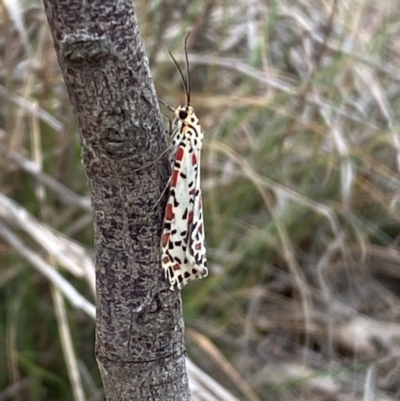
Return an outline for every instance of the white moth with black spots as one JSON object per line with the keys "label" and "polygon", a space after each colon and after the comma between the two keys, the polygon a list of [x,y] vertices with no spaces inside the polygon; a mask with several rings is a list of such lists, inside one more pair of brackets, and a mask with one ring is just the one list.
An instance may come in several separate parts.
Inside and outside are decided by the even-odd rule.
{"label": "white moth with black spots", "polygon": [[169,191],[164,220],[161,240],[162,256],[162,265],[166,277],[169,281],[171,290],[180,289],[189,282],[196,279],[200,279],[208,275],[205,242],[201,191],[200,184],[200,160],[202,144],[204,134],[193,108],[190,104],[190,90],[189,71],[186,47],[187,36],[185,40],[185,49],[187,72],[187,82],[171,52],[170,54],[179,71],[182,78],[186,93],[186,105],[180,106],[174,110],[175,116],[170,133],[172,137],[171,163],[172,173],[169,184]]}

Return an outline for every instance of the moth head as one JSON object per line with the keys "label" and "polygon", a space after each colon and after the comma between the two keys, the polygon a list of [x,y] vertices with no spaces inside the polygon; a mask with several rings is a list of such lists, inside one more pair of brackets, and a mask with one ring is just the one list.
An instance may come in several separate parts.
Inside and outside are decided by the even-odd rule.
{"label": "moth head", "polygon": [[175,110],[175,114],[176,118],[184,122],[190,122],[192,116],[194,116],[194,111],[192,106],[191,106],[183,105],[185,106],[180,106]]}

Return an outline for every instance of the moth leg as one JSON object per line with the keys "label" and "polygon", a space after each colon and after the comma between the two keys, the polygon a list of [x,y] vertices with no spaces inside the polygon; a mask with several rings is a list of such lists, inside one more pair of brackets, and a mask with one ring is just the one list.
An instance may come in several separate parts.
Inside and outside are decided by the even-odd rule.
{"label": "moth leg", "polygon": [[153,207],[153,211],[156,208],[164,196],[167,190],[169,189],[172,177],[171,179],[171,176],[168,180],[168,181],[161,193],[154,206]]}
{"label": "moth leg", "polygon": [[161,159],[166,153],[170,152],[172,145],[169,145],[168,147],[151,162],[148,163],[141,167],[137,169],[133,170],[133,172],[137,172],[145,169],[153,165]]}

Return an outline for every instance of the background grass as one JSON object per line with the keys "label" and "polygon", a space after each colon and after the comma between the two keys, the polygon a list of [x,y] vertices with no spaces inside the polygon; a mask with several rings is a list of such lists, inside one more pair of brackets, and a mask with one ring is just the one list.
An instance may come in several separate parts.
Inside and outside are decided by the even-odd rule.
{"label": "background grass", "polygon": [[[185,2],[170,0],[137,2],[136,9],[159,97],[174,107],[185,101],[179,77],[166,49],[170,49],[181,63],[184,36],[191,29],[189,44],[193,105],[206,133],[202,161],[206,234],[211,276],[183,290],[188,352],[195,364],[241,400],[395,400],[400,398],[399,340],[400,336],[400,209],[400,140],[398,129],[400,91],[399,58],[400,3],[393,0],[308,1],[269,0],[226,2],[214,0]],[[28,249],[50,266],[57,266],[59,275],[93,303],[92,272],[82,266],[82,260],[91,260],[92,232],[87,186],[74,122],[41,5],[29,2],[12,10],[2,3],[0,34],[0,180],[0,400],[39,400],[102,399],[101,384],[93,353],[93,323],[89,304],[78,310],[65,301],[51,281],[23,251]],[[196,399],[205,399],[206,389],[200,385],[194,392]],[[67,263],[53,248],[69,249]],[[29,170],[28,160],[35,162],[37,172]],[[75,373],[80,386],[70,384]]]}

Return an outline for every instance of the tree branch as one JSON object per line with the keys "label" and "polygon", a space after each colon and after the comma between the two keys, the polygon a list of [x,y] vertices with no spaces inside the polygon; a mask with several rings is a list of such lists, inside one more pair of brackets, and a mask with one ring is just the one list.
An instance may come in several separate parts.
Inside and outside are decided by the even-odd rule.
{"label": "tree branch", "polygon": [[[91,193],[95,236],[97,304],[96,333],[96,354],[108,400],[190,400],[186,373],[180,293],[168,291],[168,284],[164,280],[160,262],[160,237],[164,203],[154,206],[167,180],[169,172],[167,156],[156,159],[165,149],[157,100],[131,0],[95,0],[83,2],[79,0],[43,0],[59,62],[78,124],[82,149],[82,157],[87,173]],[[150,168],[140,168],[156,160]]]}

